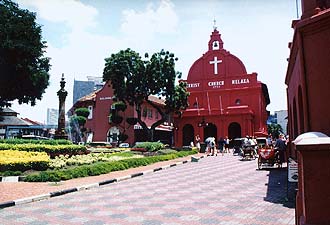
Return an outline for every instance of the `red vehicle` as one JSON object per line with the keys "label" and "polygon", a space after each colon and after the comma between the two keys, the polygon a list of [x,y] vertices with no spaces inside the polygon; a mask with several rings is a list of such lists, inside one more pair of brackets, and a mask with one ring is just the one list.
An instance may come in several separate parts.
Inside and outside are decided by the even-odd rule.
{"label": "red vehicle", "polygon": [[260,148],[258,150],[258,167],[259,171],[263,166],[267,166],[267,167],[271,166],[272,167],[276,165],[277,165],[278,169],[282,167],[282,163],[280,159],[279,151],[275,148],[271,147],[264,146],[266,147]]}

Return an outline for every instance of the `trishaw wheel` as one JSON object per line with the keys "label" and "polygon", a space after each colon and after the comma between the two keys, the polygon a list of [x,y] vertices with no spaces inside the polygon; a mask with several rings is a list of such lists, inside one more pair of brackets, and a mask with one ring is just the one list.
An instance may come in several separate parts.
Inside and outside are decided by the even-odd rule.
{"label": "trishaw wheel", "polygon": [[258,169],[261,170],[261,165],[262,165],[261,161],[261,157],[258,157]]}

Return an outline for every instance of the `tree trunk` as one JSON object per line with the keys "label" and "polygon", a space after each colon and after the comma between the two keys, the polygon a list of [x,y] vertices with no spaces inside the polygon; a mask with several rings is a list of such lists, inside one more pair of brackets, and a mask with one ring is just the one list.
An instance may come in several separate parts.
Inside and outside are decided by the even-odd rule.
{"label": "tree trunk", "polygon": [[148,140],[147,141],[153,142],[154,140],[154,129],[147,129],[147,138]]}

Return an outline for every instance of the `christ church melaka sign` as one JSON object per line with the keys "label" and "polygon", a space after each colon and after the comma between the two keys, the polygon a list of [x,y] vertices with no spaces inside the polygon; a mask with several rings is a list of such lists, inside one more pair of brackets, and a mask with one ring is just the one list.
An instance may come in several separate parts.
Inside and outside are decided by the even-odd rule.
{"label": "christ church melaka sign", "polygon": [[[226,81],[225,80],[209,81],[206,82],[206,87],[209,88],[220,88],[224,86],[225,86],[226,82],[234,86],[238,85],[247,84],[251,83],[249,78],[245,78],[243,79],[233,79]],[[187,83],[187,88],[190,89],[198,89],[202,86],[200,82],[195,82],[197,83]]]}

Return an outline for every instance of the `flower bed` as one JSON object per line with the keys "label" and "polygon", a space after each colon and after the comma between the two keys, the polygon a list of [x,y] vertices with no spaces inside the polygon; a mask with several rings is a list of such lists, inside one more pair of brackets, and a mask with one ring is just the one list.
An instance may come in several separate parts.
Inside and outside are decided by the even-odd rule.
{"label": "flower bed", "polygon": [[111,153],[93,153],[86,155],[74,155],[76,156],[63,155],[56,157],[50,161],[49,168],[52,169],[59,169],[64,168],[70,166],[76,166],[90,164],[100,162],[106,162],[117,161],[130,158],[140,158],[144,156],[133,154],[134,153],[122,152],[124,153],[119,153],[115,154]]}
{"label": "flower bed", "polygon": [[49,164],[50,160],[49,156],[44,152],[30,152],[14,150],[2,150],[4,151],[0,151],[0,170],[1,172],[6,171],[25,171],[30,169],[39,170],[43,170],[47,169]]}
{"label": "flower bed", "polygon": [[114,171],[123,170],[136,167],[143,166],[161,161],[165,161],[198,153],[196,151],[182,151],[172,154],[163,155],[147,157],[126,159],[118,161],[92,163],[94,164],[72,167],[67,169],[53,170],[49,170],[40,172],[33,174],[29,175],[23,180],[29,182],[45,182],[50,181],[55,182],[81,177],[93,176],[108,173]]}

